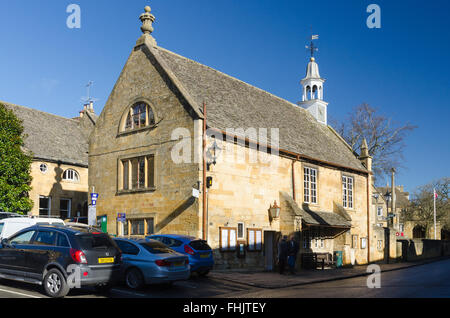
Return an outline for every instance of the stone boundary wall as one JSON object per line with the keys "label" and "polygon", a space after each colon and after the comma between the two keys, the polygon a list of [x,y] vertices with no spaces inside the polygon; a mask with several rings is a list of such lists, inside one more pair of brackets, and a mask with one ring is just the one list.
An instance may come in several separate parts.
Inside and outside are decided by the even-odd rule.
{"label": "stone boundary wall", "polygon": [[437,257],[450,255],[450,241],[435,240],[423,239],[414,239],[412,240],[397,240],[397,258],[402,261],[411,261],[420,260]]}

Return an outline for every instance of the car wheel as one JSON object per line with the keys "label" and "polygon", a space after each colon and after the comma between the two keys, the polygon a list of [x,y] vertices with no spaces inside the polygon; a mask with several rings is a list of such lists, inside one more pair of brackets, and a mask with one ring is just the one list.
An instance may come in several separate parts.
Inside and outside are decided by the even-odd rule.
{"label": "car wheel", "polygon": [[125,281],[126,284],[128,288],[133,289],[139,289],[143,287],[144,283],[144,279],[142,274],[139,269],[135,268],[132,268],[126,272]]}
{"label": "car wheel", "polygon": [[65,296],[69,293],[70,289],[63,274],[57,269],[50,269],[45,276],[43,281],[44,289],[47,295],[54,298],[60,298]]}

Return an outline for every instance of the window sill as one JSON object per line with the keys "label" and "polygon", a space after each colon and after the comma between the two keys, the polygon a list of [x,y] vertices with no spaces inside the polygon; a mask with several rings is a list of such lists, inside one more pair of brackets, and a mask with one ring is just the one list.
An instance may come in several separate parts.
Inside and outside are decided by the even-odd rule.
{"label": "window sill", "polygon": [[157,127],[157,126],[155,123],[154,125],[150,125],[145,127],[129,130],[122,131],[117,134],[117,137],[120,137],[137,133],[145,131],[151,130]]}
{"label": "window sill", "polygon": [[116,193],[116,195],[123,195],[130,194],[141,193],[152,192],[156,191],[156,187],[151,187],[147,188],[141,189],[121,190],[118,190]]}
{"label": "window sill", "polygon": [[304,203],[308,204],[308,206],[317,207],[321,206],[320,205],[319,203],[312,203],[304,201]]}

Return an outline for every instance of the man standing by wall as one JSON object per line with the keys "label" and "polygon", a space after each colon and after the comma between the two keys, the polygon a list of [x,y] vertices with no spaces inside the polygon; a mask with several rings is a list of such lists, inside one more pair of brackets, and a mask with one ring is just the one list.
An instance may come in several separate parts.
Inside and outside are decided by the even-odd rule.
{"label": "man standing by wall", "polygon": [[283,274],[285,269],[288,256],[288,247],[287,236],[283,236],[282,241],[281,239],[278,245],[278,257],[279,273],[282,274]]}
{"label": "man standing by wall", "polygon": [[295,274],[295,267],[297,256],[299,249],[299,245],[295,239],[294,235],[291,235],[290,240],[288,244],[288,260],[289,270],[291,274]]}

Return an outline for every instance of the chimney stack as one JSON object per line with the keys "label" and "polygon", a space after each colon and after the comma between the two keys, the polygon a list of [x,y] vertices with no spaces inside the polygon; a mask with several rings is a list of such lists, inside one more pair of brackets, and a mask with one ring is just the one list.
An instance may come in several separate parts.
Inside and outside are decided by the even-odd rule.
{"label": "chimney stack", "polygon": [[395,213],[395,205],[396,201],[395,188],[395,170],[393,167],[391,170],[391,209],[392,213]]}
{"label": "chimney stack", "polygon": [[361,151],[359,159],[361,161],[368,171],[372,171],[372,158],[369,154],[369,151],[366,139],[364,137],[361,147]]}

